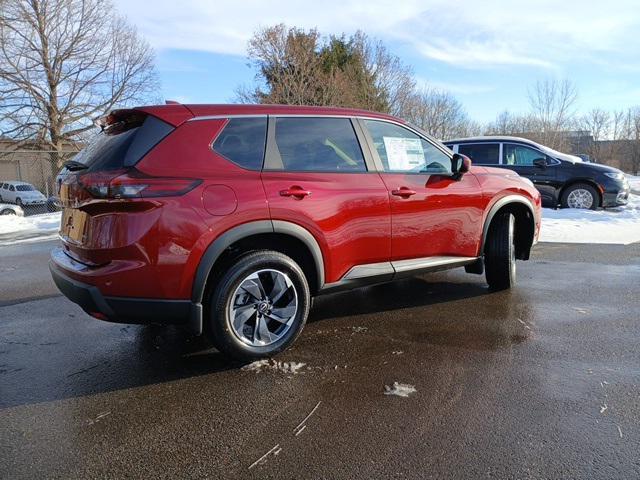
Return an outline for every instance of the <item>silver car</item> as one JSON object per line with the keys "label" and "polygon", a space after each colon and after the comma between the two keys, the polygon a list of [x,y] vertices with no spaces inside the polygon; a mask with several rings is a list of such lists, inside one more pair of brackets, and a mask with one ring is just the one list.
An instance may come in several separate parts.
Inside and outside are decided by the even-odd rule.
{"label": "silver car", "polygon": [[30,184],[25,182],[17,181],[0,182],[0,202],[13,203],[22,207],[36,205],[43,205],[47,202],[47,198]]}

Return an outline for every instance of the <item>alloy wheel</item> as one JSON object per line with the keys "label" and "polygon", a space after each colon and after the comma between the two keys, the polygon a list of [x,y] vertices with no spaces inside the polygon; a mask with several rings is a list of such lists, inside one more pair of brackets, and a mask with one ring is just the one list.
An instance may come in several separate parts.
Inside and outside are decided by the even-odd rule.
{"label": "alloy wheel", "polygon": [[567,204],[570,208],[585,209],[589,209],[592,207],[594,200],[592,193],[585,189],[579,188],[570,192],[567,198]]}
{"label": "alloy wheel", "polygon": [[233,332],[243,342],[252,346],[264,346],[272,344],[284,337],[289,330],[298,310],[298,296],[292,281],[286,273],[273,269],[262,269],[249,275],[241,281],[233,294],[228,312]]}

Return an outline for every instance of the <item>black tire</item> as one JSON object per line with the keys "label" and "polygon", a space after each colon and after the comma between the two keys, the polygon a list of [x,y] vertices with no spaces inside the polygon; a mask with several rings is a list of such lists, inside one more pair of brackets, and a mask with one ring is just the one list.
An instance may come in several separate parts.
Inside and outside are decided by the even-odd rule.
{"label": "black tire", "polygon": [[17,198],[16,201],[16,205],[21,206],[19,207],[23,208],[23,203],[21,199],[22,198]]}
{"label": "black tire", "polygon": [[0,215],[15,215],[16,213],[14,210],[10,209],[4,209],[0,211]]}
{"label": "black tire", "polygon": [[488,234],[487,242],[485,246],[485,262],[486,280],[492,290],[503,290],[508,289],[514,286],[516,282],[515,249],[514,242],[515,217],[510,213],[502,213],[493,218]]}
{"label": "black tire", "polygon": [[562,194],[561,199],[561,204],[562,208],[582,208],[570,205],[570,195],[574,192],[580,191],[587,192],[591,195],[592,199],[591,205],[588,207],[584,207],[592,210],[596,210],[599,205],[599,197],[598,193],[594,187],[588,184],[584,183],[577,183],[566,188]]}
{"label": "black tire", "polygon": [[[235,359],[246,361],[269,357],[284,351],[296,340],[306,323],[311,303],[309,286],[302,269],[289,257],[276,251],[262,250],[248,253],[235,260],[221,275],[209,298],[208,313],[206,320],[205,330],[215,347],[224,354]],[[289,289],[295,289],[296,311],[288,328],[275,342],[265,345],[254,345],[247,343],[247,338],[242,339],[233,327],[231,316],[232,303],[241,284],[251,275],[264,270],[274,271],[287,276],[291,284],[287,292],[290,296],[295,294]],[[254,326],[249,328],[257,329],[258,316],[256,316]],[[267,318],[266,322],[274,323]]]}

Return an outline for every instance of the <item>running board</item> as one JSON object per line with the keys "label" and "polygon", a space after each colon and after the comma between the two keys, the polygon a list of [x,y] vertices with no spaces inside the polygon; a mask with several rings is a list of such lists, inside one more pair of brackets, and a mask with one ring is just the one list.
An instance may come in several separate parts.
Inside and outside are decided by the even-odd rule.
{"label": "running board", "polygon": [[338,281],[324,285],[319,293],[325,294],[379,283],[383,283],[424,273],[434,272],[469,265],[477,262],[479,257],[436,256],[423,258],[369,264],[354,266]]}

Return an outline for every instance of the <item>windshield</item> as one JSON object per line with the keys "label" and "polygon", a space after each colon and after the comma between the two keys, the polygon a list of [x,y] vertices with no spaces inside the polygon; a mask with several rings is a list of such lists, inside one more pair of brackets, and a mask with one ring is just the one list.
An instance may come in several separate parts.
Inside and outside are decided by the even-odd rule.
{"label": "windshield", "polygon": [[33,191],[35,190],[33,186],[29,185],[17,185],[16,188],[17,191],[21,191],[24,192],[29,191]]}

